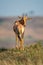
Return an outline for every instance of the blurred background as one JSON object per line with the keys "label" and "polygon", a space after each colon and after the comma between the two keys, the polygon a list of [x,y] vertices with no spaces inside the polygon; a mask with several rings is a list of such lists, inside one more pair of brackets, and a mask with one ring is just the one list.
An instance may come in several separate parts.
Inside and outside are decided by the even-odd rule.
{"label": "blurred background", "polygon": [[24,43],[25,45],[32,44],[38,41],[38,40],[42,40],[43,42],[43,0],[37,0],[39,1],[35,0],[17,0],[19,1],[15,0],[0,0],[0,48],[5,48],[3,47],[8,48],[14,48],[16,43],[15,36],[15,34],[13,30],[13,27],[15,20],[18,20],[18,16],[21,16],[26,14],[30,17],[32,17],[32,20],[27,21],[27,24],[25,30],[24,39]]}

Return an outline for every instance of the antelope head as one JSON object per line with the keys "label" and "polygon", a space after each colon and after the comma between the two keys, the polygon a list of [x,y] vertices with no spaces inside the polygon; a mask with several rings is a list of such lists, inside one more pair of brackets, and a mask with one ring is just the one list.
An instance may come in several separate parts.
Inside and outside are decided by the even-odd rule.
{"label": "antelope head", "polygon": [[27,19],[28,20],[29,20],[33,19],[27,16],[22,16],[24,17],[19,16],[18,15],[19,19],[23,19],[24,21],[24,26],[26,26]]}
{"label": "antelope head", "polygon": [[32,18],[25,16],[23,18],[24,22],[24,26],[26,26],[26,24],[27,20],[31,20]]}

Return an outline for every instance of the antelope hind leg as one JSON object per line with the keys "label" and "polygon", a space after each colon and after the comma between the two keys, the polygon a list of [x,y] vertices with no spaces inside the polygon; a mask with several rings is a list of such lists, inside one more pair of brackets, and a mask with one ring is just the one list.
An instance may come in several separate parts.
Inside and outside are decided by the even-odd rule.
{"label": "antelope hind leg", "polygon": [[20,40],[20,48],[19,46],[20,50],[24,50],[24,40],[22,40],[24,39]]}
{"label": "antelope hind leg", "polygon": [[18,50],[18,36],[16,34],[16,47]]}

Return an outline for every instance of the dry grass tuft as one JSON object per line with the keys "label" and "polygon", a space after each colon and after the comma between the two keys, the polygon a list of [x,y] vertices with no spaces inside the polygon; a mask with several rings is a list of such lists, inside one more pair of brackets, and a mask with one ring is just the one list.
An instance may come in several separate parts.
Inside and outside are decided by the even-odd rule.
{"label": "dry grass tuft", "polygon": [[25,47],[25,49],[26,50],[22,51],[15,49],[3,49],[5,48],[0,49],[0,65],[43,65],[43,45],[41,45],[41,42],[37,42],[37,44],[33,45],[28,46],[30,47]]}

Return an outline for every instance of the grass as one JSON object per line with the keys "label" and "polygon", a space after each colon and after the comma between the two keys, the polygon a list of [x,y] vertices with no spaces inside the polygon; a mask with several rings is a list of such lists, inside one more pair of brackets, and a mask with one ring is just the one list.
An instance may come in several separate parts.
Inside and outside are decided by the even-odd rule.
{"label": "grass", "polygon": [[6,49],[4,48],[0,49],[0,65],[43,65],[43,44],[42,46],[41,42],[37,42],[36,44],[28,46],[25,47],[24,51],[17,50],[16,48],[14,49]]}

